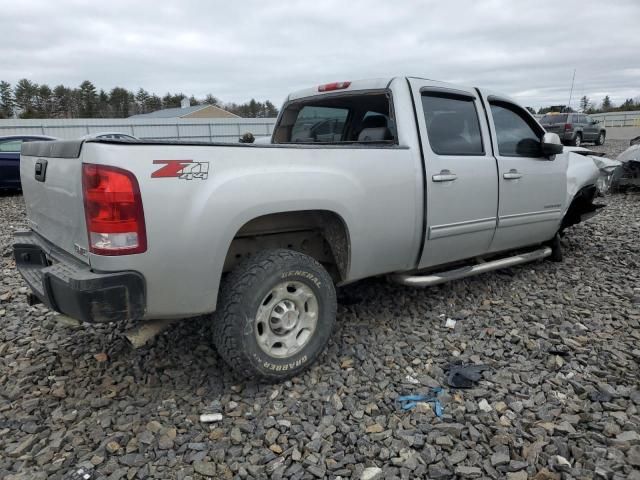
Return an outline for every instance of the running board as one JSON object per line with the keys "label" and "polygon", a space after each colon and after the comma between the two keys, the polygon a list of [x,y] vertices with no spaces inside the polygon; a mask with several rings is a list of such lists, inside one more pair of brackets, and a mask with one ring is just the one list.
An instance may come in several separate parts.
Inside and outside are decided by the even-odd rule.
{"label": "running board", "polygon": [[424,275],[396,274],[390,276],[394,282],[409,286],[415,286],[422,287],[431,286],[450,281],[517,265],[545,258],[551,255],[552,251],[551,247],[545,247],[534,251],[514,256],[451,270],[432,274]]}

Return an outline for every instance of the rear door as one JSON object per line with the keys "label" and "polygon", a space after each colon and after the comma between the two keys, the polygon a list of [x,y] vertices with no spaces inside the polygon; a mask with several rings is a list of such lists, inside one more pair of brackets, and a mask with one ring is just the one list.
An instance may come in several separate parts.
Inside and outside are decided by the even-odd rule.
{"label": "rear door", "polygon": [[463,259],[486,253],[489,248],[496,225],[496,215],[498,204],[497,168],[495,158],[491,155],[487,125],[480,98],[473,88],[452,88],[445,84],[419,79],[409,79],[416,111],[426,171],[425,245],[419,264],[421,268]]}
{"label": "rear door", "polygon": [[566,194],[566,183],[567,155],[563,154],[547,157],[542,154],[540,142],[544,131],[531,115],[524,109],[508,99],[483,94],[485,102],[488,106],[493,145],[498,165],[499,200],[498,224],[490,251],[499,251],[536,244],[551,239],[558,230]]}

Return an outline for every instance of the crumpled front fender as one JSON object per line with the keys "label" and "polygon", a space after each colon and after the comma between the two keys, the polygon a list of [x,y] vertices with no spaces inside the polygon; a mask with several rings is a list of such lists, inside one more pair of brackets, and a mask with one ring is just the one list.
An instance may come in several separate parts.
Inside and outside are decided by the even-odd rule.
{"label": "crumpled front fender", "polygon": [[593,160],[589,157],[571,152],[568,152],[567,181],[567,189],[565,207],[565,215],[580,190],[591,185],[595,186],[600,175],[600,171]]}

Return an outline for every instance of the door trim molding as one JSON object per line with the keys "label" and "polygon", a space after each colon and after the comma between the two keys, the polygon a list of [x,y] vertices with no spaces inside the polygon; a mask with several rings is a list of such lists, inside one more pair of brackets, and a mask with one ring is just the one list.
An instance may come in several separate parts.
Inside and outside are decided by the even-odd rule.
{"label": "door trim molding", "polygon": [[498,228],[509,227],[551,221],[555,221],[560,219],[562,211],[561,209],[549,209],[549,210],[530,212],[507,215],[500,216],[498,220]]}
{"label": "door trim molding", "polygon": [[487,218],[483,218],[448,224],[437,225],[429,227],[428,236],[429,239],[434,239],[452,236],[479,232],[496,229],[496,217],[489,217]]}

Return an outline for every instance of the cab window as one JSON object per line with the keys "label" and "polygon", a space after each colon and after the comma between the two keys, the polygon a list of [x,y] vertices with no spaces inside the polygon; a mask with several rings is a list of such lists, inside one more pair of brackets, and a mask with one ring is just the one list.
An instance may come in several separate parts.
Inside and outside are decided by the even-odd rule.
{"label": "cab window", "polygon": [[499,153],[501,156],[514,157],[543,157],[540,141],[542,134],[533,124],[533,121],[519,107],[505,102],[490,102],[490,108],[496,133]]}
{"label": "cab window", "polygon": [[484,151],[478,116],[473,97],[454,94],[445,94],[438,92],[422,92],[422,103],[430,146],[434,153],[441,155],[484,155]]}

